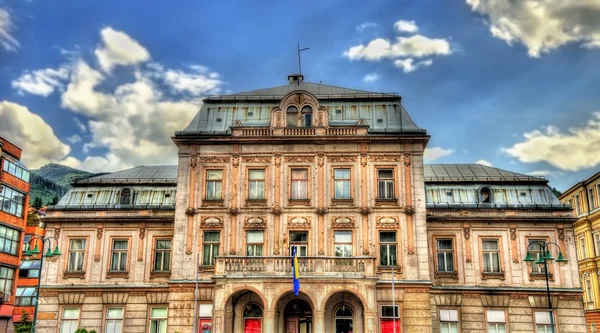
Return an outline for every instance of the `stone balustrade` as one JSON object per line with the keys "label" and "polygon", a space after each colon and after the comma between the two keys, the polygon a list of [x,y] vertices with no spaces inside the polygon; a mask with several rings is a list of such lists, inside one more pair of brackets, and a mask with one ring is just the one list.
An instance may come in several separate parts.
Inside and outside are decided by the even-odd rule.
{"label": "stone balustrade", "polygon": [[284,136],[288,137],[293,136],[347,136],[368,135],[368,126],[351,126],[349,127],[287,127],[279,128],[257,127],[234,127],[232,130],[232,136],[236,137],[245,136]]}

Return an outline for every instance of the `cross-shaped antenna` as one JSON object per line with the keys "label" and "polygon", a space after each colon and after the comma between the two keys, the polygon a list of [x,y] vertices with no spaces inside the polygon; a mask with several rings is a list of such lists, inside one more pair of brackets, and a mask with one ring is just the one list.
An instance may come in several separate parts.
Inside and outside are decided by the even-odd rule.
{"label": "cross-shaped antenna", "polygon": [[299,70],[299,74],[302,74],[301,65],[301,51],[304,51],[310,49],[310,47],[302,48],[301,50],[300,45],[300,43],[298,43],[298,48],[297,50],[298,54]]}

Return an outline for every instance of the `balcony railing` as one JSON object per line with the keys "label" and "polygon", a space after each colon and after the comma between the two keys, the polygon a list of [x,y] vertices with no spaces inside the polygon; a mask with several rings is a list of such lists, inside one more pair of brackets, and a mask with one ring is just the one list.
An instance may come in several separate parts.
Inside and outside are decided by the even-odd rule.
{"label": "balcony railing", "polygon": [[[215,269],[215,275],[220,276],[291,276],[291,258],[287,256],[255,257],[235,256],[223,256],[216,258]],[[298,257],[298,267],[301,276],[338,276],[342,275],[365,276],[375,276],[375,257],[321,257]]]}
{"label": "balcony railing", "polygon": [[292,137],[297,136],[301,137],[310,136],[361,136],[368,135],[368,126],[364,126],[354,125],[356,126],[330,127],[329,128],[323,127],[279,127],[275,128],[263,127],[248,127],[244,126],[240,127],[233,127],[232,135],[236,137],[241,136],[281,136]]}

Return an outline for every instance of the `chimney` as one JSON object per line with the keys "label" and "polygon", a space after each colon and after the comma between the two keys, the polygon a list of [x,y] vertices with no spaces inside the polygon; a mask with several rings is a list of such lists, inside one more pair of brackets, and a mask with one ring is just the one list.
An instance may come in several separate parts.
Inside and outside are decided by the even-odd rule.
{"label": "chimney", "polygon": [[288,77],[289,84],[299,84],[303,82],[304,78],[305,77],[301,74],[289,74]]}

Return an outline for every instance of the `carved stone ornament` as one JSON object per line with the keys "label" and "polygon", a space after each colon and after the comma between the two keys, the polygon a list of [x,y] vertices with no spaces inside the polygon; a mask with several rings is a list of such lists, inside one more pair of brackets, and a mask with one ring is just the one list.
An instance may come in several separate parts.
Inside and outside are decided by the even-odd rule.
{"label": "carved stone ornament", "polygon": [[399,224],[398,219],[397,219],[393,217],[378,217],[376,220],[376,227],[380,228],[391,227],[395,228],[399,226]]}
{"label": "carved stone ornament", "polygon": [[516,228],[511,228],[510,231],[510,239],[512,240],[516,240],[517,238]]}
{"label": "carved stone ornament", "polygon": [[192,155],[190,158],[190,165],[193,170],[195,167],[196,169],[197,165],[198,160],[197,155]]}
{"label": "carved stone ornament", "polygon": [[323,167],[324,165],[324,155],[318,155],[317,160],[318,161],[318,165],[319,167]]}
{"label": "carved stone ornament", "polygon": [[359,206],[358,211],[361,215],[369,215],[372,211],[373,210],[369,207],[360,207]]}
{"label": "carved stone ornament", "polygon": [[280,167],[281,165],[281,159],[282,161],[281,155],[275,155],[275,165],[276,167]]}
{"label": "carved stone ornament", "polygon": [[464,231],[464,236],[466,240],[469,240],[470,238],[470,230],[469,228],[465,228]]}
{"label": "carved stone ornament", "polygon": [[207,217],[202,219],[201,224],[201,228],[222,228],[223,226],[223,222],[222,218],[216,217]]}
{"label": "carved stone ornament", "polygon": [[232,125],[233,128],[242,127],[243,127],[243,123],[238,119],[234,121]]}
{"label": "carved stone ornament", "polygon": [[408,206],[404,207],[403,211],[406,215],[411,216],[415,214],[415,209],[411,206]]}
{"label": "carved stone ornament", "polygon": [[58,239],[60,238],[61,230],[61,229],[62,228],[58,227],[54,229],[54,236],[57,240]]}
{"label": "carved stone ornament", "polygon": [[332,162],[356,162],[356,156],[329,156],[328,159]]}
{"label": "carved stone ornament", "polygon": [[247,163],[270,163],[271,161],[271,157],[269,156],[245,156],[244,158],[243,156],[243,161]]}
{"label": "carved stone ornament", "polygon": [[283,214],[283,210],[280,206],[276,205],[272,207],[271,212],[273,215],[278,216],[282,215]]}
{"label": "carved stone ornament", "polygon": [[404,158],[400,155],[372,155],[369,157],[371,161],[376,162],[401,162],[403,159]]}
{"label": "carved stone ornament", "polygon": [[239,162],[240,160],[239,155],[234,155],[232,161],[232,163],[233,167],[237,167],[239,166]]}
{"label": "carved stone ornament", "polygon": [[288,217],[288,228],[310,228],[311,224],[311,218],[309,217]]}
{"label": "carved stone ornament", "polygon": [[328,211],[329,210],[325,207],[318,207],[314,209],[314,213],[318,214],[319,215],[325,215]]}
{"label": "carved stone ornament", "polygon": [[565,236],[564,229],[558,229],[558,236],[559,240],[563,241],[565,238]]}
{"label": "carved stone ornament", "polygon": [[99,228],[96,230],[97,234],[97,239],[102,239],[103,233],[103,228]]}
{"label": "carved stone ornament", "polygon": [[146,229],[144,228],[140,228],[139,231],[139,237],[140,239],[144,239],[145,237]]}
{"label": "carved stone ornament", "polygon": [[245,228],[248,229],[263,229],[267,226],[265,222],[266,218],[262,217],[250,217],[245,220]]}
{"label": "carved stone ornament", "polygon": [[369,126],[365,119],[361,119],[363,118],[359,119],[357,123],[356,122],[356,126],[367,126],[367,127]]}
{"label": "carved stone ornament", "polygon": [[332,217],[331,222],[332,227],[354,227],[354,218],[352,217],[341,217],[337,216],[339,217]]}
{"label": "carved stone ornament", "polygon": [[207,157],[201,157],[199,158],[199,162],[203,164],[212,163],[229,163],[229,156],[211,156]]}
{"label": "carved stone ornament", "polygon": [[404,164],[406,167],[410,167],[412,162],[412,157],[410,153],[405,153],[404,156]]}
{"label": "carved stone ornament", "polygon": [[189,207],[185,210],[185,214],[189,216],[193,216],[197,214],[198,212],[197,208]]}
{"label": "carved stone ornament", "polygon": [[360,158],[361,164],[362,167],[366,167],[368,163],[368,157],[367,159],[366,155],[364,155]]}
{"label": "carved stone ornament", "polygon": [[228,208],[227,211],[228,214],[234,216],[235,216],[241,213],[239,209],[237,208]]}
{"label": "carved stone ornament", "polygon": [[286,156],[285,159],[288,163],[310,163],[314,162],[314,157],[312,156]]}

